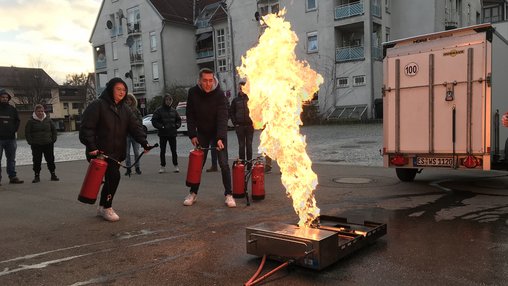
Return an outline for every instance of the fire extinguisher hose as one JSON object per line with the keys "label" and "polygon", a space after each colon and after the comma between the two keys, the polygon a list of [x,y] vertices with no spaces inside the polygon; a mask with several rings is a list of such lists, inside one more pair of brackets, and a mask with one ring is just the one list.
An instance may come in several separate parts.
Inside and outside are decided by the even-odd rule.
{"label": "fire extinguisher hose", "polygon": [[[120,166],[127,169],[131,168],[137,164],[145,152],[142,152],[130,166],[127,166],[123,164],[118,160],[106,154],[102,154],[100,155],[115,162]],[[152,146],[150,146],[147,150],[147,152],[159,146],[159,144],[157,143]]]}

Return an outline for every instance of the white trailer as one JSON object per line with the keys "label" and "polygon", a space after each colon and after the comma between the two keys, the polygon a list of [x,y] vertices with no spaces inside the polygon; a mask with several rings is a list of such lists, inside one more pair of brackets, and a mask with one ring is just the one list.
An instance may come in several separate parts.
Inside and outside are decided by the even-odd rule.
{"label": "white trailer", "polygon": [[508,136],[508,129],[500,124],[500,118],[508,109],[508,41],[501,37],[489,23],[475,26],[429,34],[384,43],[383,120],[384,143],[383,150],[384,167],[396,168],[397,177],[403,181],[412,181],[423,168],[436,168],[498,170],[507,169],[506,140]]}

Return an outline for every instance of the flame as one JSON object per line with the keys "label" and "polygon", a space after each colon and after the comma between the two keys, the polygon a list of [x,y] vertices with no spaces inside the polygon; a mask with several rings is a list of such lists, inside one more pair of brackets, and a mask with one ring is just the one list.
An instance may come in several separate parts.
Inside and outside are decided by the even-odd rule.
{"label": "flame", "polygon": [[260,37],[258,45],[247,52],[238,70],[240,77],[247,78],[246,91],[249,96],[248,108],[256,129],[265,127],[260,136],[259,152],[267,155],[277,161],[282,173],[281,180],[286,189],[286,194],[292,198],[295,211],[299,217],[298,226],[309,227],[312,221],[319,216],[320,211],[316,204],[314,192],[318,182],[317,176],[311,169],[312,163],[305,150],[306,146],[305,137],[300,134],[302,104],[310,99],[323,81],[322,77],[310,68],[307,62],[297,60],[294,51],[298,39],[296,35],[291,29],[289,22],[284,21],[285,9],[277,15],[273,14],[266,15],[263,20],[267,26],[264,32]]}

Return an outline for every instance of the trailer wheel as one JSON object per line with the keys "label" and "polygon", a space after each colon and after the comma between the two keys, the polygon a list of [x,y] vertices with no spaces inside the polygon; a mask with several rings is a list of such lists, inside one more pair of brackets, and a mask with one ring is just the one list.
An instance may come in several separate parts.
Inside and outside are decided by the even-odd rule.
{"label": "trailer wheel", "polygon": [[396,168],[396,174],[400,181],[407,182],[412,182],[414,179],[418,171],[418,169],[410,168]]}

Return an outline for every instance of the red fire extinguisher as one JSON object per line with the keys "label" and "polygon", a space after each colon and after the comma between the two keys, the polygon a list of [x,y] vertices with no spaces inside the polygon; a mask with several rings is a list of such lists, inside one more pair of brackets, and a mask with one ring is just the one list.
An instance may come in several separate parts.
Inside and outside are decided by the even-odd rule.
{"label": "red fire extinguisher", "polygon": [[252,199],[255,200],[262,200],[265,198],[264,179],[264,165],[261,161],[257,161],[252,168]]}
{"label": "red fire extinguisher", "polygon": [[90,204],[94,204],[97,198],[100,186],[103,180],[108,164],[104,158],[105,157],[100,156],[91,160],[85,177],[82,186],[78,199],[81,202]]}
{"label": "red fire extinguisher", "polygon": [[232,194],[234,198],[241,198],[245,197],[245,164],[240,160],[238,160],[233,163],[233,189]]}
{"label": "red fire extinguisher", "polygon": [[189,161],[186,181],[186,185],[189,187],[195,187],[199,186],[200,182],[203,164],[204,158],[204,152],[200,149],[199,148],[191,151],[189,157]]}

